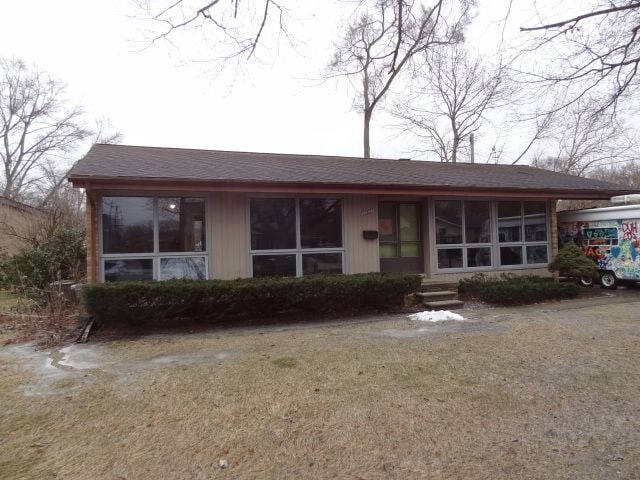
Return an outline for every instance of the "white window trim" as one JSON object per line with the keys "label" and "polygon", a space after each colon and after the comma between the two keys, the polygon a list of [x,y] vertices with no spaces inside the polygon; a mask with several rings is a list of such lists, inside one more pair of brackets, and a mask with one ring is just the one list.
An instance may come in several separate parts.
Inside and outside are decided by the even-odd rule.
{"label": "white window trim", "polygon": [[[283,195],[271,194],[273,195],[251,195],[247,197],[246,208],[246,223],[248,235],[248,243],[249,247],[247,265],[248,263],[249,276],[253,278],[253,256],[260,255],[266,255],[270,256],[281,255],[295,255],[296,265],[296,277],[303,277],[302,255],[312,253],[341,253],[341,267],[343,275],[346,269],[345,228],[344,200],[343,196],[323,195]],[[255,250],[251,248],[251,199],[264,199],[266,198],[289,199],[295,200],[295,222],[296,248],[290,249],[279,249]],[[302,248],[301,243],[300,220],[300,199],[327,199],[340,200],[341,204],[341,247],[315,248]]]}
{"label": "white window trim", "polygon": [[[209,200],[207,196],[197,195],[174,194],[169,192],[165,194],[104,194],[99,196],[98,203],[99,270],[99,276],[100,282],[105,282],[105,270],[104,266],[105,260],[113,260],[124,259],[136,260],[153,259],[153,280],[157,281],[160,280],[160,259],[170,257],[205,257],[205,279],[209,279],[209,254],[211,239],[208,231],[210,222],[208,217],[209,209]],[[137,198],[153,198],[153,237],[154,252],[132,253],[111,253],[107,254],[103,253],[104,242],[103,241],[103,210],[102,212],[103,200],[104,197]],[[205,238],[205,250],[197,252],[159,252],[159,225],[158,198],[172,198],[198,198],[204,200]]]}

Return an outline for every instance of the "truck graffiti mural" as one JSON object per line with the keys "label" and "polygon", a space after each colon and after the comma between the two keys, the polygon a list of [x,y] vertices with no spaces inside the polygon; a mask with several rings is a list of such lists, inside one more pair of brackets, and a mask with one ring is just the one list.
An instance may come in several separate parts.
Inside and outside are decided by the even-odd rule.
{"label": "truck graffiti mural", "polygon": [[573,241],[580,246],[583,250],[597,265],[600,271],[613,271],[618,279],[625,280],[640,281],[640,237],[637,220],[600,220],[592,221],[562,223],[558,224],[559,244],[560,246],[569,241]]}

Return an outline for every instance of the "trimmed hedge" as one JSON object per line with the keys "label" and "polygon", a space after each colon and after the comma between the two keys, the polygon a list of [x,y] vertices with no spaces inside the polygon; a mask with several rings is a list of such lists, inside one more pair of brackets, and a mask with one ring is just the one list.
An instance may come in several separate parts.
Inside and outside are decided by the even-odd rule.
{"label": "trimmed hedge", "polygon": [[374,274],[359,274],[355,275],[316,275],[300,278],[260,278],[229,280],[173,280],[158,282],[120,282],[85,285],[82,290],[83,303],[88,313],[101,322],[141,323],[169,319],[218,319],[237,316],[269,317],[298,312],[308,312],[328,314],[345,314],[371,310],[382,310],[403,304],[404,297],[418,288],[422,279],[416,275]]}
{"label": "trimmed hedge", "polygon": [[580,294],[580,287],[573,283],[555,283],[553,279],[533,276],[519,276],[504,274],[497,278],[488,277],[482,274],[478,274],[468,279],[464,279],[459,282],[459,293],[467,297],[475,298],[484,302],[496,305],[518,305],[536,303],[544,300],[574,298]]}

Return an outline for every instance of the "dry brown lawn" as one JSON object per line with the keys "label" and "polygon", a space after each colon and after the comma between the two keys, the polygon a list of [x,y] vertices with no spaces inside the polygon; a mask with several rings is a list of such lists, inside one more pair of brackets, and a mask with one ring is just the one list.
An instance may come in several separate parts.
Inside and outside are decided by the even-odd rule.
{"label": "dry brown lawn", "polygon": [[[416,324],[402,315],[379,316],[324,324],[253,327],[102,341],[64,350],[34,351],[32,347],[11,345],[0,348],[0,479],[107,479],[320,478],[384,479],[441,478],[488,479],[585,479],[640,478],[640,293],[629,292],[613,297],[545,304],[526,308],[465,311],[466,323]],[[219,468],[220,459],[228,460],[228,469]]]}

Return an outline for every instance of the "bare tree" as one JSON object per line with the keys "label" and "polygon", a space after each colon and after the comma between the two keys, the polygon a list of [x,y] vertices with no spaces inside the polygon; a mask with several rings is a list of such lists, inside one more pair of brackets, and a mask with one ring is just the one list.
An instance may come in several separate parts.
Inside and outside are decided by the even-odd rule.
{"label": "bare tree", "polygon": [[598,99],[598,111],[602,112],[610,107],[616,107],[620,98],[633,94],[640,84],[638,69],[640,65],[640,2],[636,0],[596,0],[584,7],[583,12],[543,24],[520,28],[522,32],[532,35],[531,42],[527,49],[543,55],[549,62],[537,62],[533,63],[541,68],[537,71],[527,70],[534,77],[534,81],[564,88],[566,97],[565,105],[589,97]]}
{"label": "bare tree", "polygon": [[506,73],[502,65],[492,68],[488,67],[478,58],[472,59],[463,44],[435,49],[426,53],[426,62],[414,74],[414,88],[411,96],[400,101],[394,111],[394,116],[400,120],[404,130],[418,137],[425,146],[416,151],[435,153],[442,162],[457,162],[463,146],[463,141],[481,127],[489,111],[500,106],[509,96]]}
{"label": "bare tree", "polygon": [[[587,177],[613,183],[619,185],[625,185],[640,191],[640,163],[637,161],[626,161],[626,162],[605,166],[595,168],[587,173]],[[561,200],[558,205],[558,210],[568,210],[588,208],[594,208],[612,206],[611,202],[607,200]]]}
{"label": "bare tree", "polygon": [[357,79],[357,96],[356,107],[363,112],[363,149],[365,158],[370,157],[370,123],[375,109],[389,91],[392,85],[416,55],[436,46],[457,43],[463,40],[463,31],[470,18],[470,10],[473,4],[472,0],[436,0],[431,7],[423,7],[421,3],[410,0],[376,0],[370,9],[367,2],[361,2],[365,8],[347,28],[341,43],[336,46],[336,50],[328,68],[328,77],[346,77],[350,79]]}
{"label": "bare tree", "polygon": [[151,24],[150,38],[151,44],[162,39],[170,41],[179,33],[191,30],[199,31],[214,50],[215,60],[225,63],[229,60],[237,58],[249,59],[255,55],[259,46],[265,42],[263,38],[267,33],[275,32],[291,41],[287,28],[285,0],[134,0],[142,14],[142,18]]}
{"label": "bare tree", "polygon": [[623,126],[617,123],[607,116],[593,114],[593,105],[580,101],[569,106],[565,112],[556,115],[552,130],[547,136],[545,144],[545,156],[534,159],[533,165],[538,167],[575,175],[584,176],[591,170],[618,162],[631,160],[636,143],[631,135],[626,132]]}
{"label": "bare tree", "polygon": [[2,195],[12,199],[21,199],[42,182],[42,169],[46,169],[50,164],[74,151],[89,132],[81,126],[82,111],[76,107],[69,107],[69,103],[65,96],[65,85],[35,68],[28,67],[25,63],[17,59],[0,59],[0,158],[3,168]]}

